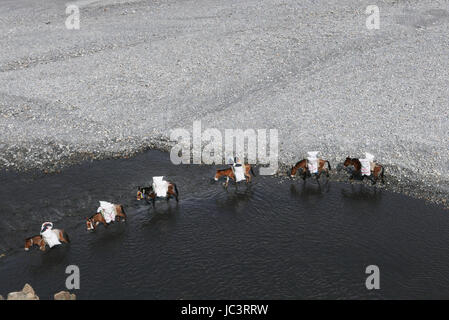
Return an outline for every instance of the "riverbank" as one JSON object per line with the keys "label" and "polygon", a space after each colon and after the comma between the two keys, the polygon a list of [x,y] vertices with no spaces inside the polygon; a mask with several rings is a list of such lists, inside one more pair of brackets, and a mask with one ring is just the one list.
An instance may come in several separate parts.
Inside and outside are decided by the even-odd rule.
{"label": "riverbank", "polygon": [[[413,3],[380,3],[381,29],[368,31],[365,26],[365,7],[358,1],[347,0],[336,3],[251,1],[140,1],[121,1],[115,0],[87,2],[80,8],[81,30],[65,29],[65,3],[56,0],[46,1],[21,0],[0,2],[0,30],[6,45],[0,48],[0,164],[2,168],[25,170],[36,168],[53,171],[83,160],[130,156],[147,149],[169,150],[168,136],[173,128],[191,128],[194,120],[200,120],[210,128],[225,129],[271,128],[279,130],[281,174],[310,150],[318,150],[335,165],[348,156],[360,157],[368,150],[386,167],[387,189],[447,205],[449,193],[449,89],[447,85],[449,63],[447,56],[449,25],[449,4],[424,1]],[[345,176],[332,176],[335,181],[346,180]]]}
{"label": "riverbank", "polygon": [[[113,147],[108,151],[106,146],[91,147],[84,150],[78,146],[71,147],[61,145],[51,150],[51,152],[44,154],[40,153],[41,149],[38,147],[28,155],[26,152],[22,153],[10,153],[10,158],[15,160],[14,165],[10,165],[7,169],[18,172],[24,172],[32,170],[42,171],[46,173],[55,173],[59,172],[64,168],[87,161],[107,159],[115,159],[119,158],[126,159],[137,155],[148,150],[154,149],[169,153],[174,143],[162,138],[153,142],[149,139],[144,143],[131,143],[121,148]],[[386,173],[385,184],[377,183],[374,188],[402,194],[441,205],[446,208],[449,208],[449,204],[448,200],[449,194],[448,188],[449,182],[435,177],[418,174],[409,169],[396,167],[386,164],[382,162],[386,169]],[[333,167],[330,173],[329,181],[338,182],[344,182],[354,184],[363,184],[367,186],[371,186],[371,182],[349,181],[347,173],[337,171],[335,167],[345,159],[340,157],[338,160],[330,160]],[[305,157],[298,156],[296,159],[289,163],[279,163],[279,169],[276,176],[282,179],[291,179],[287,173],[295,162]],[[8,159],[8,153],[4,153],[3,157]]]}

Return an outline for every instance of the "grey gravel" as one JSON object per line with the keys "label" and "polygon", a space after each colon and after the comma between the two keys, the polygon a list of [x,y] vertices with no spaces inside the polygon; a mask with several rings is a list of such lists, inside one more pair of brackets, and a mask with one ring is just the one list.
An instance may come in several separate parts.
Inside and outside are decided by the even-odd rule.
{"label": "grey gravel", "polygon": [[[388,176],[387,189],[447,204],[449,175],[448,71],[449,67],[449,1],[376,1],[381,13],[380,30],[367,30],[365,9],[372,1],[345,0],[339,1],[256,0],[238,1],[207,0],[115,1],[84,1],[81,7],[81,30],[65,29],[65,1],[47,0],[6,0],[0,2],[0,165],[4,168],[25,170],[34,168],[53,170],[86,159],[127,156],[148,148],[169,149],[169,130],[178,127],[191,128],[193,120],[202,120],[203,126],[219,128],[277,128],[280,132],[280,161],[283,165],[281,172],[305,155],[308,150],[317,149],[335,165],[347,156],[362,156],[365,151],[372,152],[385,167]],[[346,180],[345,176],[333,174],[333,180]]]}

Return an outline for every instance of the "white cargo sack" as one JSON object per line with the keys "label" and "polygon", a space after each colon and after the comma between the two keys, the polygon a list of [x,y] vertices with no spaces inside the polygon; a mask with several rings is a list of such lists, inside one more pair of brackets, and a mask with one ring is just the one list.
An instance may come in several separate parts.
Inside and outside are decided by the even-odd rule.
{"label": "white cargo sack", "polygon": [[234,172],[236,178],[236,182],[240,182],[241,181],[246,180],[244,172],[244,168],[243,165],[238,165],[240,166],[233,166]]}
{"label": "white cargo sack", "polygon": [[309,172],[313,174],[317,173],[318,171],[318,161],[317,154],[320,152],[316,151],[311,151],[313,152],[308,152],[308,156],[307,158],[308,162],[307,163]]}
{"label": "white cargo sack", "polygon": [[[40,234],[48,246],[51,248],[56,245],[60,245],[61,243],[57,234],[56,231],[52,230],[52,226],[51,228],[47,228],[45,231],[40,233]],[[41,231],[43,228],[45,223],[44,223],[41,228]]]}
{"label": "white cargo sack", "polygon": [[366,176],[370,176],[371,174],[371,167],[370,160],[368,159],[360,159],[361,165],[362,165],[361,170],[361,174]]}
{"label": "white cargo sack", "polygon": [[369,176],[371,175],[371,170],[374,169],[374,155],[371,154],[367,152],[365,154],[365,159],[360,159],[360,161],[362,165],[361,171],[362,175]]}
{"label": "white cargo sack", "polygon": [[169,184],[168,182],[163,180],[163,176],[156,176],[158,177],[153,177],[153,189],[157,197],[166,197],[168,189]]}
{"label": "white cargo sack", "polygon": [[365,159],[369,160],[370,162],[374,162],[374,155],[371,154],[367,152],[365,154]]}
{"label": "white cargo sack", "polygon": [[100,206],[97,210],[97,212],[101,212],[106,222],[106,223],[110,223],[111,221],[115,221],[116,213],[116,209],[114,204],[104,201],[100,201]]}

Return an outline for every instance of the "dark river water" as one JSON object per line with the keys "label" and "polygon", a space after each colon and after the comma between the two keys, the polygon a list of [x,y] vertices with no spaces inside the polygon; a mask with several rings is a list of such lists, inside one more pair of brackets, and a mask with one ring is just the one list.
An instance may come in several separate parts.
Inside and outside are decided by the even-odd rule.
{"label": "dark river water", "polygon": [[[49,299],[56,292],[65,289],[66,267],[73,264],[80,268],[80,289],[74,291],[79,299],[128,299],[299,299],[430,298],[449,298],[449,254],[448,241],[449,219],[448,211],[421,201],[375,189],[367,185],[322,182],[321,187],[311,180],[304,186],[302,181],[257,176],[251,186],[230,186],[226,191],[220,183],[213,183],[214,166],[173,166],[165,152],[149,151],[130,159],[94,161],[67,168],[62,173],[49,175],[4,173],[0,174],[0,256],[0,295],[21,289],[26,282],[30,283],[42,299]],[[151,177],[161,174],[178,184],[181,202],[157,202],[155,208],[135,199],[136,185],[148,185]],[[64,228],[70,234],[71,244],[56,247],[43,253],[36,248],[28,252],[23,251],[24,238],[38,233],[41,223],[48,220],[54,222],[56,228]],[[107,228],[101,226],[94,232],[86,232],[85,219],[96,211],[99,199],[123,204],[128,215],[127,222],[114,224]],[[380,290],[366,290],[367,265],[377,265],[380,270]]]}

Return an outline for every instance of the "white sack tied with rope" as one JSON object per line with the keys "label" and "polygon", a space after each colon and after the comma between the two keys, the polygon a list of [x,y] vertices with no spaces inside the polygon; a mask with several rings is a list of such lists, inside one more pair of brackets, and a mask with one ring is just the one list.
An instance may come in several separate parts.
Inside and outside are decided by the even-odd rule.
{"label": "white sack tied with rope", "polygon": [[58,235],[56,231],[51,228],[53,228],[53,224],[47,222],[43,224],[42,225],[41,229],[42,231],[45,227],[45,231],[41,232],[40,234],[48,246],[51,248],[56,245],[60,245],[61,243],[59,239]]}
{"label": "white sack tied with rope", "polygon": [[115,221],[116,213],[116,209],[114,204],[104,201],[100,201],[100,206],[97,210],[97,212],[100,212],[103,216],[107,224],[108,222],[108,225],[111,221]]}
{"label": "white sack tied with rope", "polygon": [[243,165],[237,165],[233,167],[235,176],[236,178],[236,182],[240,182],[241,181],[246,180],[245,174],[244,173],[244,169]]}
{"label": "white sack tied with rope", "polygon": [[163,180],[163,176],[156,176],[158,177],[153,177],[153,185],[152,183],[153,189],[157,197],[166,197],[168,190],[169,183],[167,181]]}
{"label": "white sack tied with rope", "polygon": [[365,159],[360,159],[361,165],[362,165],[361,172],[362,175],[369,176],[371,175],[371,170],[374,169],[374,155],[371,154],[367,152],[365,154]]}
{"label": "white sack tied with rope", "polygon": [[317,154],[320,152],[316,151],[310,151],[312,152],[308,152],[307,163],[308,168],[309,172],[313,174],[318,172],[318,161]]}

